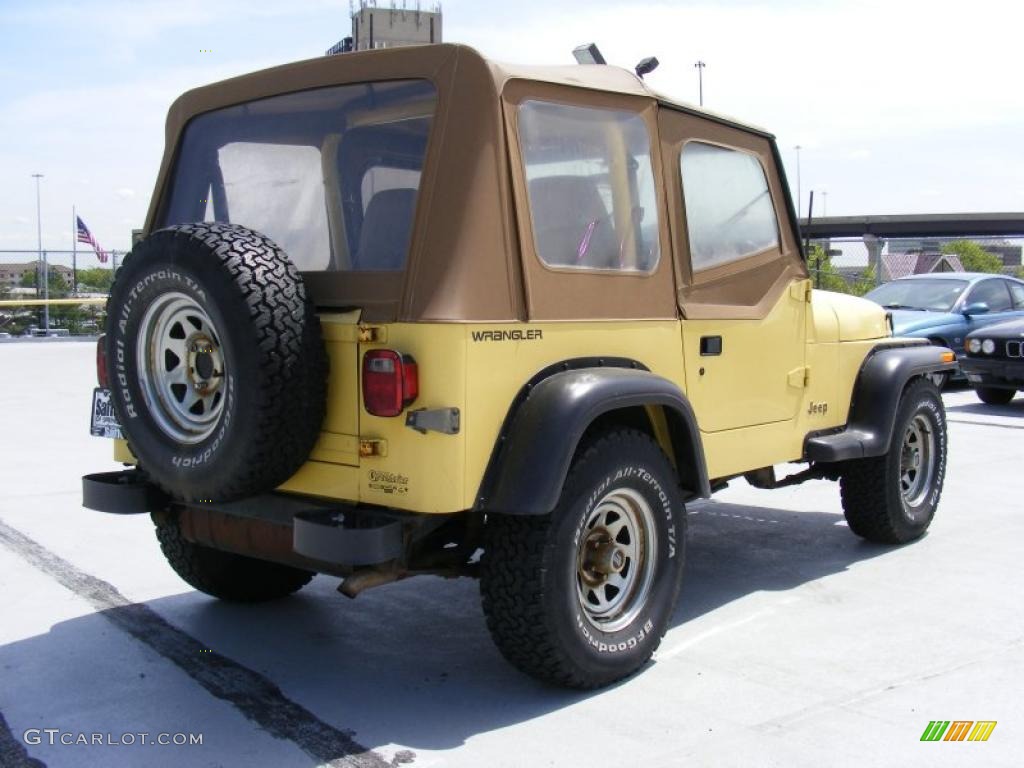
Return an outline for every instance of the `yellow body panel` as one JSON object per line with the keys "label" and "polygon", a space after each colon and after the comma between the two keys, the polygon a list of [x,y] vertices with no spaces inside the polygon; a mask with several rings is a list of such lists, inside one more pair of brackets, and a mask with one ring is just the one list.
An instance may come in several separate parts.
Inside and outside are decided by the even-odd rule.
{"label": "yellow body panel", "polygon": [[280,486],[279,490],[339,500],[358,500],[359,484],[359,467],[334,464],[311,460],[306,462],[290,479]]}
{"label": "yellow body panel", "polygon": [[[867,354],[878,344],[893,343],[886,335],[884,314],[824,292],[808,293],[799,287],[785,292],[765,319],[681,320],[467,324],[398,323],[371,327],[359,325],[356,313],[322,316],[323,333],[332,365],[325,427],[308,461],[281,487],[284,491],[424,513],[450,513],[472,508],[510,405],[523,386],[541,370],[568,359],[620,357],[635,360],[683,389],[692,403],[701,433],[710,478],[721,478],[801,458],[806,433],[845,425],[856,377]],[[406,426],[405,414],[391,418],[370,416],[363,407],[359,372],[363,353],[374,348],[390,348],[413,357],[418,364],[419,394],[411,409],[458,408],[461,416],[460,432],[451,435],[435,432],[420,433]],[[700,356],[700,337],[710,335],[723,337],[722,355]],[[669,451],[666,424],[655,409],[647,409],[658,441]],[[117,461],[134,462],[124,441],[114,441]],[[856,338],[876,331],[880,335],[866,339]]]}
{"label": "yellow body panel", "polygon": [[353,438],[352,454],[341,463],[358,464],[358,447],[355,438],[359,429],[357,404],[359,400],[358,321],[359,311],[321,316],[321,327],[330,363],[330,373],[328,385],[327,412],[322,432],[334,435],[347,435]]}
{"label": "yellow body panel", "polygon": [[[785,291],[765,319],[733,319],[687,320],[682,323],[683,349],[687,364],[686,391],[696,414],[699,427],[703,432],[715,432],[793,419],[804,397],[805,331],[808,306],[804,292]],[[722,350],[718,355],[701,355],[700,344],[703,337],[721,337]]]}
{"label": "yellow body panel", "polygon": [[361,394],[359,400],[360,439],[365,440],[386,440],[387,456],[362,457],[360,464],[358,498],[361,502],[426,513],[442,513],[459,511],[467,507],[464,503],[466,439],[469,426],[480,414],[467,412],[465,391],[467,374],[465,341],[467,334],[466,326],[450,324],[392,324],[385,327],[387,344],[371,343],[360,345],[360,358],[366,350],[386,347],[412,356],[419,365],[419,396],[410,409],[459,408],[463,421],[459,434],[451,435],[434,432],[420,433],[405,425],[405,414],[389,418],[371,416],[362,407]]}
{"label": "yellow body panel", "polygon": [[114,461],[125,464],[136,464],[136,459],[129,449],[126,441],[122,439],[113,439],[113,457]]}
{"label": "yellow body panel", "polygon": [[[569,359],[591,357],[621,357],[643,362],[653,373],[684,386],[684,364],[680,353],[680,325],[678,321],[580,322],[463,326],[466,335],[468,370],[473,373],[467,382],[467,417],[465,425],[467,437],[466,480],[463,491],[463,508],[472,507],[501,426],[516,393],[535,375],[550,365]],[[501,331],[518,332],[522,340],[514,341],[502,340]],[[485,331],[500,332],[483,340],[480,334]]]}

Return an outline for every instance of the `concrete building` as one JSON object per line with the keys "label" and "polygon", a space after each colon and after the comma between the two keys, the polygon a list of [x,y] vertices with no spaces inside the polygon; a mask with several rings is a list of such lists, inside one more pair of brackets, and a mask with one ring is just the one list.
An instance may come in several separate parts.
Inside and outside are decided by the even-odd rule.
{"label": "concrete building", "polygon": [[[0,289],[19,287],[25,274],[34,274],[40,266],[40,262],[34,260],[28,262],[0,264]],[[59,273],[66,283],[70,285],[72,273],[71,268],[63,265],[50,263],[49,271]]]}
{"label": "concrete building", "polygon": [[327,50],[327,55],[356,51],[403,46],[442,43],[442,13],[439,5],[432,5],[429,10],[422,10],[418,1],[412,9],[403,1],[400,7],[394,0],[387,6],[378,6],[376,0],[360,0],[357,7],[350,6],[351,14],[352,34]]}

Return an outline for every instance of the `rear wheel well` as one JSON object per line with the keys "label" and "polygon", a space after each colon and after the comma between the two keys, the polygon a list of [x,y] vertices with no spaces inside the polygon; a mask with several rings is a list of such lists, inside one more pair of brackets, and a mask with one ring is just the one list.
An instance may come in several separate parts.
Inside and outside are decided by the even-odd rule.
{"label": "rear wheel well", "polygon": [[576,448],[576,457],[599,437],[618,428],[632,428],[648,435],[655,440],[675,468],[680,484],[685,490],[695,494],[700,494],[700,483],[697,465],[697,455],[694,448],[694,440],[699,440],[699,435],[692,435],[683,417],[673,409],[658,405],[645,406],[632,406],[611,410],[601,414],[587,427]]}

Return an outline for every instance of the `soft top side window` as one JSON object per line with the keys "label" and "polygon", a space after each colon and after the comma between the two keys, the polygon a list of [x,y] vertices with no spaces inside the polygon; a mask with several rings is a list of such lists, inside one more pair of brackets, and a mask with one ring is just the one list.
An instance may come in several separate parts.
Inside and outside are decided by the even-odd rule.
{"label": "soft top side window", "polygon": [[780,245],[777,219],[764,169],[756,156],[739,150],[692,140],[684,145],[681,154],[681,174],[692,267],[694,273],[744,259]]}
{"label": "soft top side window", "polygon": [[536,254],[545,266],[557,269],[651,273],[656,268],[660,255],[659,221],[648,127],[641,115],[625,110],[576,106],[528,99],[518,107],[519,137],[524,164]]}

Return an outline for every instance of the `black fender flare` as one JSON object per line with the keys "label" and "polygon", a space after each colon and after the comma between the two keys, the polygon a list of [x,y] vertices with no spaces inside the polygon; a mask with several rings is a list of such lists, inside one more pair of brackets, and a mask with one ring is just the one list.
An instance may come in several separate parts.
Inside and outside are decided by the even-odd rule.
{"label": "black fender flare", "polygon": [[692,497],[710,497],[710,487],[700,434],[692,408],[682,391],[672,382],[645,370],[614,367],[586,367],[554,373],[529,386],[525,398],[510,412],[481,485],[476,506],[480,511],[514,515],[541,515],[550,513],[556,505],[579,442],[587,428],[600,416],[614,410],[640,406],[661,406],[666,414],[679,473],[689,472]]}
{"label": "black fender flare", "polygon": [[837,432],[809,435],[805,441],[804,453],[807,460],[827,463],[883,455],[889,450],[898,404],[907,385],[913,378],[929,373],[953,370],[957,365],[942,358],[952,350],[927,343],[911,346],[879,347],[864,360],[855,384],[848,421],[845,428]]}

